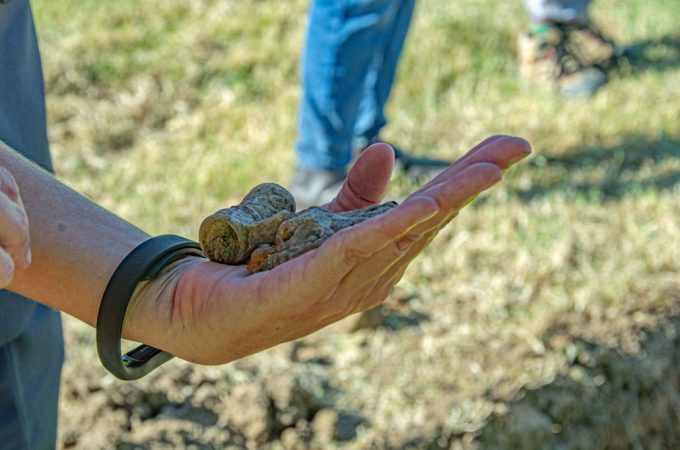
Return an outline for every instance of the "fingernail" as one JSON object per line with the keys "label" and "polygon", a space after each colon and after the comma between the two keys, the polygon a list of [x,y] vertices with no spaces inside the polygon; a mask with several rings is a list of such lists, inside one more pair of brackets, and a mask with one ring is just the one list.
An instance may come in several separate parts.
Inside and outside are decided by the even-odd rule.
{"label": "fingernail", "polygon": [[32,261],[32,253],[30,247],[28,247],[26,252],[25,259],[25,268],[29,266],[31,266],[30,265]]}
{"label": "fingernail", "polygon": [[431,219],[439,213],[439,209],[435,201],[430,199],[427,204],[427,206],[423,208],[421,215],[417,218],[417,225]]}

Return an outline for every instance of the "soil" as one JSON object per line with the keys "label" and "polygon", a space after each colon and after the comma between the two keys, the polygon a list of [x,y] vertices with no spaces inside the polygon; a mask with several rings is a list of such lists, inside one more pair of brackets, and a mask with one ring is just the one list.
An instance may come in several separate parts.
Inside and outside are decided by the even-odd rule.
{"label": "soil", "polygon": [[[381,333],[397,333],[399,328],[394,325],[399,312],[385,307],[340,323],[319,337],[282,346],[224,367],[200,367],[175,359],[138,382],[116,381],[101,368],[88,348],[93,336],[83,325],[66,318],[66,336],[70,347],[84,350],[68,356],[63,385],[60,425],[60,441],[63,449],[323,449],[327,448],[458,449],[671,449],[680,441],[680,316],[658,321],[654,326],[629,330],[627,344],[611,347],[579,338],[573,340],[558,327],[546,333],[546,351],[564,354],[566,363],[544,384],[518,390],[509,398],[494,398],[494,392],[486,392],[483,413],[474,413],[474,394],[465,400],[442,389],[436,402],[425,404],[396,405],[404,416],[424,407],[425,419],[421,427],[400,427],[398,410],[392,424],[378,424],[368,411],[347,407],[358,402],[347,396],[356,390],[344,388],[342,373],[333,372],[334,360],[325,354],[322,343],[332,335],[356,346],[355,352],[371,351],[362,341]],[[452,426],[451,416],[456,411],[482,418],[467,421],[468,426]],[[381,386],[370,386],[370,377],[363,389],[368,397]]]}

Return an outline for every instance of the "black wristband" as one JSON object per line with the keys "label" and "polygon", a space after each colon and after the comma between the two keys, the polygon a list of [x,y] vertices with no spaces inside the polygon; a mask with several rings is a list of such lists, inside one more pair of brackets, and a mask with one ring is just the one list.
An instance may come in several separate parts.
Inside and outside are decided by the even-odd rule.
{"label": "black wristband", "polygon": [[131,297],[139,281],[149,280],[156,276],[162,268],[175,261],[187,256],[204,256],[198,243],[175,235],[162,235],[145,240],[128,254],[113,273],[102,298],[98,313],[96,332],[97,349],[101,362],[116,377],[123,380],[134,380],[142,377],[172,358],[171,354],[144,344],[121,356],[121,343],[123,320]]}

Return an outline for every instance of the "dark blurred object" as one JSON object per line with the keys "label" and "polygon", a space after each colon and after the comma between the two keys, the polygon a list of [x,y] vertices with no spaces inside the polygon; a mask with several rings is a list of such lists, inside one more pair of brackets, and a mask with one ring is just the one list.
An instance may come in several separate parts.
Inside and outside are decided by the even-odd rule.
{"label": "dark blurred object", "polygon": [[611,38],[607,36],[589,19],[562,23],[556,22],[535,24],[529,32],[520,34],[518,41],[518,52],[520,73],[523,77],[549,87],[565,97],[590,97],[607,82],[609,72],[631,56],[631,49],[618,44]]}

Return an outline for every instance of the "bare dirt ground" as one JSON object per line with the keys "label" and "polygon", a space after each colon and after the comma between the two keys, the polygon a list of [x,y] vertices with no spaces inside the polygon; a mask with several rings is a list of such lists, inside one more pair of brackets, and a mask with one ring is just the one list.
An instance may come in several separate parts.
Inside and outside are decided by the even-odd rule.
{"label": "bare dirt ground", "polygon": [[[381,357],[372,353],[370,340],[392,339],[402,326],[416,327],[417,315],[411,315],[410,324],[403,314],[385,310],[370,317],[355,332],[357,318],[351,319],[318,337],[277,348],[225,367],[198,367],[179,361],[170,362],[140,382],[120,382],[107,375],[94,358],[91,333],[78,323],[67,320],[67,335],[72,350],[66,367],[60,428],[62,447],[72,449],[277,449],[374,448],[397,449],[672,449],[680,440],[680,316],[672,316],[649,327],[634,327],[618,337],[625,345],[613,348],[583,339],[572,339],[568,334],[568,323],[548,331],[540,345],[545,347],[544,354],[561,353],[564,357],[557,371],[541,385],[520,390],[504,398],[495,398],[492,392],[474,393],[474,386],[460,389],[451,378],[451,389],[440,389],[434,398],[405,404],[390,396],[392,389],[379,383],[387,375],[374,372],[383,369],[390,379],[399,379],[399,357],[385,361],[381,368],[358,364],[351,374],[334,369],[335,359],[324,340],[347,341],[357,362]],[[523,362],[527,364],[551,364],[535,354]],[[379,404],[393,402],[389,415],[382,413]],[[346,349],[335,355],[347,357]],[[421,369],[438,370],[436,366]]]}

